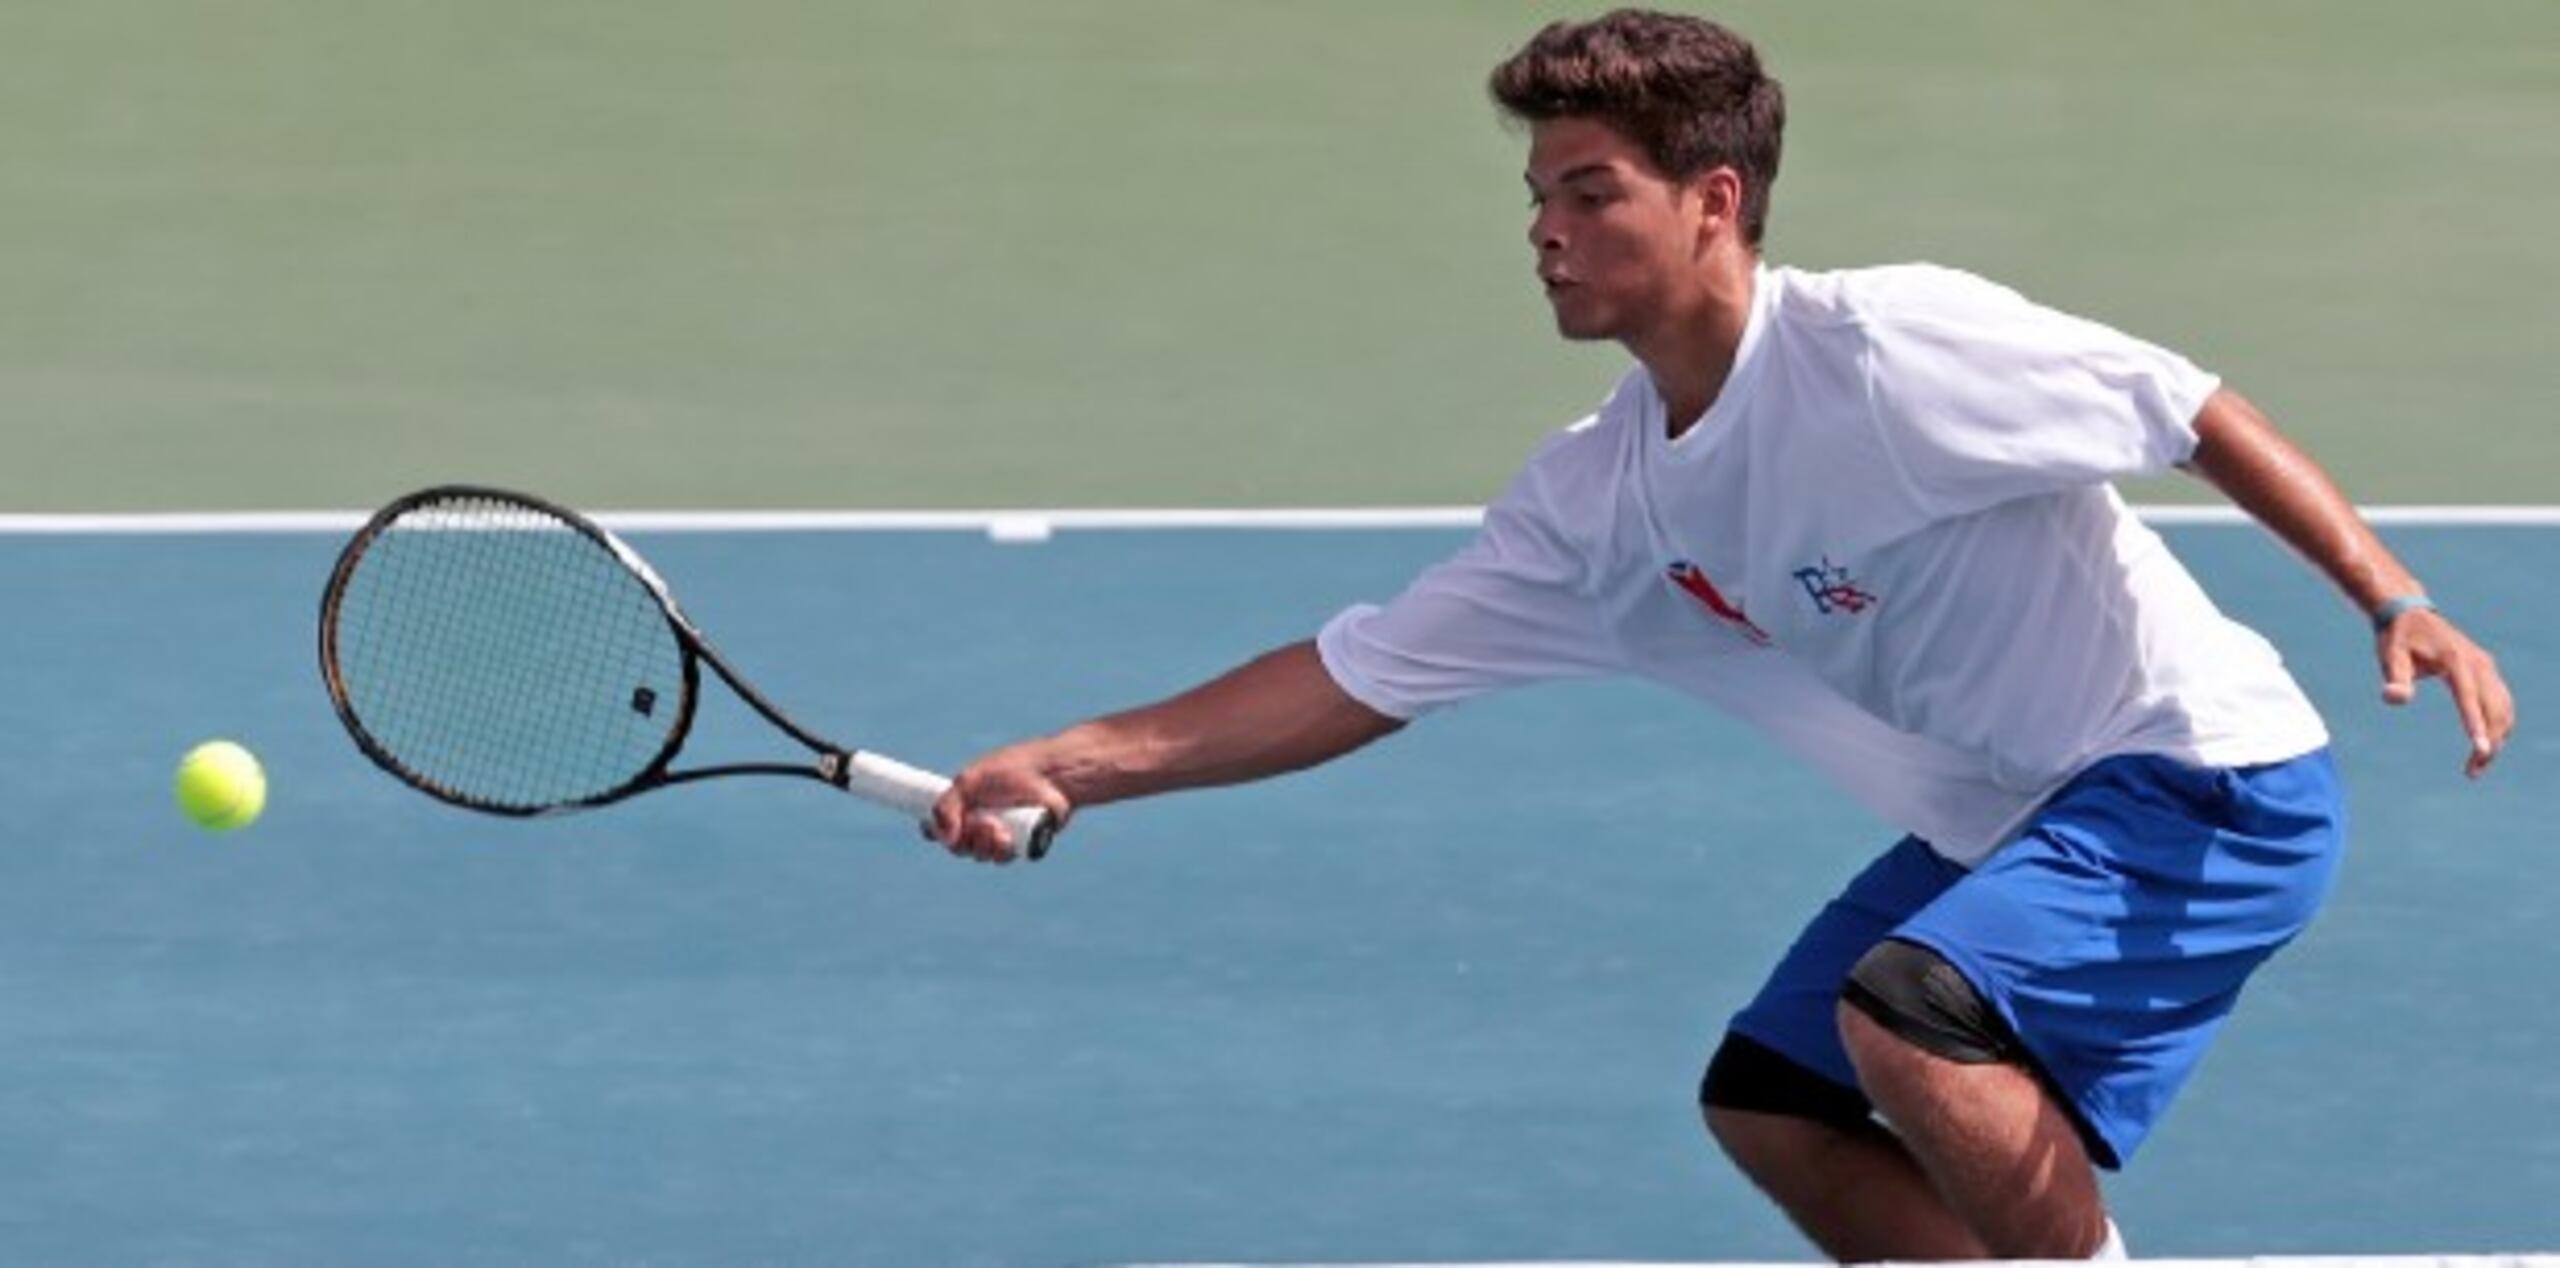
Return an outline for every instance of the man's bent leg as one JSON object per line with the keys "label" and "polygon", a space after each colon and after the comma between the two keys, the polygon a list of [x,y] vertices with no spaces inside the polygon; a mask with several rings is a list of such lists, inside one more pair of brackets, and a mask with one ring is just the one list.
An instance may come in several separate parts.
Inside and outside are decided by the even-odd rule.
{"label": "man's bent leg", "polygon": [[1890,1260],[1976,1260],[1990,1258],[1983,1245],[1945,1205],[1907,1151],[1881,1126],[1852,1133],[1804,1119],[1707,1108],[1708,1128],[1727,1154],[1823,1254],[1842,1263]]}
{"label": "man's bent leg", "polygon": [[1841,1036],[1865,1092],[1894,1128],[1949,1209],[1977,1236],[1991,1258],[2087,1259],[2106,1246],[2110,1232],[2094,1169],[2076,1125],[2028,1069],[2011,1061],[1984,1059],[1968,1047],[1938,1039],[1930,1045],[1958,1055],[1943,1055],[1883,1025],[1852,994],[1839,1008]]}
{"label": "man's bent leg", "polygon": [[1942,1200],[1909,1152],[1870,1116],[1864,1099],[1747,1037],[1730,1034],[1714,1058],[1701,1093],[1709,1132],[1736,1164],[1824,1254],[1843,1262],[1901,1259],[1982,1259],[1986,1250]]}

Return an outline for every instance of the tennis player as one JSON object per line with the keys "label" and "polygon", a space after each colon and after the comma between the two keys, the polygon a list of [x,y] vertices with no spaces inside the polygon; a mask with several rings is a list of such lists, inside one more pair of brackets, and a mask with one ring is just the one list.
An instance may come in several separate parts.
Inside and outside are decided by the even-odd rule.
{"label": "tennis player", "polygon": [[2108,482],[2176,466],[2206,479],[2325,572],[2373,628],[2386,701],[2408,701],[2416,677],[2442,678],[2466,731],[2468,773],[2486,769],[2513,727],[2513,703],[2491,657],[2447,620],[2318,467],[2238,394],[2178,354],[1953,269],[1914,265],[1814,273],[1768,264],[1759,250],[1780,155],[1782,91],[1740,36],[1700,18],[1623,11],[1546,28],[1490,76],[1492,96],[1526,128],[1535,272],[1565,338],[1619,342],[1635,361],[1598,410],[1540,445],[1467,545],[1385,604],[1350,607],[1318,632],[1171,699],[996,751],[967,768],[934,811],[933,830],[959,855],[1002,862],[1014,848],[984,809],[1037,801],[1064,819],[1081,806],[1298,769],[1346,753],[1440,707],[1518,683],[1607,674],[1639,675],[1735,713],[1906,833],[1814,917],[1711,1057],[1700,1092],[1713,1138],[1824,1252],[1841,1260],[2121,1257],[2094,1171],[2122,1166],[2184,1083],[2252,971],[2302,929],[2329,890],[2345,827],[2323,722],[2267,641],[2224,615]]}

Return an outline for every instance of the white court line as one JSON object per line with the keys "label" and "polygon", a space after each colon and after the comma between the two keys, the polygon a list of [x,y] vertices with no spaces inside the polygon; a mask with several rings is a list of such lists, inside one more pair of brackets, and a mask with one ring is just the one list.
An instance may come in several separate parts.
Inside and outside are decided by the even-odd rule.
{"label": "white court line", "polygon": [[[2293,1255],[2218,1258],[2132,1259],[2137,1268],[2560,1268],[2560,1255],[2544,1252],[2491,1254]],[[1792,1261],[1698,1261],[1686,1264],[1665,1261],[1583,1260],[1382,1262],[1327,1261],[1268,1261],[1252,1263],[1162,1263],[1121,1265],[1117,1268],[1814,1268],[1809,1264]],[[1942,1261],[1935,1268],[2082,1268],[2090,1261],[2081,1260]],[[1897,1261],[1881,1261],[1873,1268],[1906,1268]]]}
{"label": "white court line", "polygon": [[[2560,1256],[2549,1253],[2512,1253],[2508,1255],[2263,1255],[2205,1260],[2129,1260],[2137,1268],[2560,1268]],[[1693,1263],[1671,1263],[1667,1260],[1436,1260],[1432,1263],[1343,1263],[1339,1260],[1315,1260],[1311,1263],[1274,1259],[1271,1263],[1129,1263],[1118,1268],[1812,1268],[1811,1264],[1779,1259],[1757,1264],[1739,1260],[1697,1260]],[[2089,1260],[1947,1260],[1934,1268],[2085,1268]],[[1875,1268],[1903,1268],[1896,1260],[1882,1260]]]}
{"label": "white court line", "polygon": [[[1480,522],[1479,508],[1443,506],[1351,508],[1040,509],[905,511],[612,511],[596,513],[596,519],[616,530],[642,532],[780,532],[784,531],[1007,532],[1034,525],[1064,531],[1462,529]],[[345,533],[363,523],[366,511],[225,511],[201,512],[0,514],[0,536],[60,535]],[[2375,524],[2425,526],[2560,526],[2560,506],[2500,505],[2383,505],[2362,508],[2367,519]],[[2160,525],[2241,524],[2249,521],[2236,507],[2216,505],[2137,506],[2144,520]]]}
{"label": "white court line", "polygon": [[[2528,1252],[2499,1255],[2237,1255],[2233,1258],[2188,1258],[2181,1260],[2126,1260],[2137,1268],[2560,1268],[2560,1254]],[[1607,1260],[1402,1260],[1394,1263],[1349,1263],[1345,1260],[1259,1260],[1255,1263],[1125,1263],[1115,1268],[1816,1268],[1796,1260]],[[1941,1260],[1932,1268],[2086,1268],[2090,1260]],[[1880,1260],[1873,1268],[1911,1268],[1900,1260]]]}
{"label": "white court line", "polygon": [[[1168,530],[1201,529],[1300,530],[1468,528],[1480,521],[1480,510],[1466,507],[1385,507],[1377,508],[1151,509],[1030,509],[906,511],[599,511],[593,518],[620,532],[784,532],[788,531],[975,532],[1039,523],[1055,530]],[[361,511],[207,512],[0,514],[0,535],[67,535],[351,532],[369,517]]]}

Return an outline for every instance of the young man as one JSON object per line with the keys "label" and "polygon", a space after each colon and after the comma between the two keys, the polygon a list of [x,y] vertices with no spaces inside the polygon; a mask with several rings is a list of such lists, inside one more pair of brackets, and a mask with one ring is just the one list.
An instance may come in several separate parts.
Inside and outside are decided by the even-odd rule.
{"label": "young man", "polygon": [[2374,626],[2386,700],[2406,701],[2419,675],[2445,679],[2467,732],[2469,773],[2485,770],[2513,726],[2512,701],[2490,657],[2448,622],[2319,470],[2242,398],[2179,356],[1960,272],[1917,266],[1815,274],[1764,265],[1758,252],[1781,145],[1783,98],[1746,41],[1703,19],[1624,11],[1547,28],[1491,75],[1493,96],[1527,127],[1535,268],[1565,338],[1619,341],[1637,362],[1597,412],[1539,447],[1468,545],[1385,605],[1348,609],[1320,632],[1174,698],[991,753],[961,773],[931,827],[959,855],[1002,862],[1013,848],[985,809],[1034,802],[1056,813],[1175,788],[1253,779],[1335,758],[1434,708],[1498,687],[1577,675],[1640,674],[1735,712],[1907,833],[1818,915],[1732,1025],[1701,1086],[1711,1134],[1822,1250],[1842,1260],[2120,1255],[2093,1168],[2121,1166],[2181,1084],[2252,970],[2302,928],[2326,892],[2344,826],[2323,723],[2263,639],[2223,616],[2106,482],[2178,465],[2210,481],[2325,572]]}

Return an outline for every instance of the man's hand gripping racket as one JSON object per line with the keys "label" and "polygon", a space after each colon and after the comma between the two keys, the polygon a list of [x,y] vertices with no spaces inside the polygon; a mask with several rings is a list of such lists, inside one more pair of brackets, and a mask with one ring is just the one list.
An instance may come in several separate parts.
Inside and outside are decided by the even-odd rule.
{"label": "man's hand gripping racket", "polygon": [[1048,772],[1037,740],[1010,746],[983,756],[961,771],[933,806],[922,826],[927,837],[942,843],[957,855],[982,861],[1006,862],[1018,837],[1004,814],[989,814],[976,806],[1026,806],[1044,809],[1051,832],[1062,831],[1072,815],[1073,803]]}
{"label": "man's hand gripping racket", "polygon": [[[951,779],[882,755],[832,744],[793,722],[731,669],[679,609],[666,585],[629,546],[584,516],[537,498],[490,488],[446,485],[409,494],[378,511],[343,549],[324,592],[319,640],[323,677],[338,715],[364,754],[393,776],[447,803],[495,814],[526,817],[605,805],[657,788],[721,775],[778,775],[817,779],[927,824]],[[758,714],[814,755],[807,759],[673,768],[693,723],[705,663]],[[1016,852],[1043,858],[1061,821],[1039,805],[998,812],[973,832],[973,856],[1002,862]]]}

